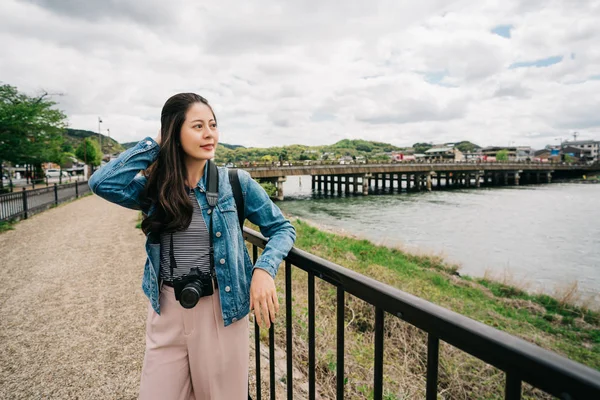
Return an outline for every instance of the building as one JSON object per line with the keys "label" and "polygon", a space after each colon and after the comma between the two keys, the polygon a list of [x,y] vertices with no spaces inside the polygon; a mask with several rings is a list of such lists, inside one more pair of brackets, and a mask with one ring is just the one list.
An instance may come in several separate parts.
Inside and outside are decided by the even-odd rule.
{"label": "building", "polygon": [[534,153],[533,149],[529,146],[518,146],[516,152],[516,161],[530,161],[533,159]]}
{"label": "building", "polygon": [[568,155],[572,157],[576,160],[578,161],[582,160],[585,161],[584,151],[583,149],[572,146],[566,146],[561,149],[561,155]]}
{"label": "building", "polygon": [[590,162],[598,162],[600,153],[600,141],[590,140],[584,140],[580,141],[567,141],[562,143],[562,147],[569,147],[581,149],[582,151],[581,157],[583,161]]}
{"label": "building", "polygon": [[534,152],[534,160],[537,161],[548,161],[552,155],[552,150],[547,148],[546,149],[542,149]]}
{"label": "building", "polygon": [[461,151],[453,147],[435,147],[425,151],[425,158],[429,160],[441,160],[458,162],[459,161],[464,161],[465,157]]}

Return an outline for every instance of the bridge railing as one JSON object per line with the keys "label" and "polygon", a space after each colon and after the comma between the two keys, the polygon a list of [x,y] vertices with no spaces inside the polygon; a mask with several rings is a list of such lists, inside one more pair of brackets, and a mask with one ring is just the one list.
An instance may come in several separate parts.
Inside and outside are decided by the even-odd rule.
{"label": "bridge railing", "polygon": [[[286,366],[287,398],[293,399],[292,294],[292,268],[300,268],[308,273],[308,381],[309,399],[315,399],[315,312],[315,278],[335,286],[337,295],[336,308],[336,387],[337,399],[344,399],[344,326],[345,295],[350,294],[375,307],[373,364],[374,372],[373,391],[375,400],[383,399],[384,318],[399,318],[427,333],[426,400],[437,400],[439,355],[440,340],[506,372],[504,399],[521,399],[522,381],[561,399],[600,399],[600,372],[575,362],[525,341],[419,298],[301,250],[293,248],[285,261],[285,308]],[[269,333],[270,398],[275,399],[275,329],[272,323]],[[252,245],[253,261],[257,260],[259,248],[264,249],[267,240],[257,232],[244,227],[244,239]],[[256,399],[261,399],[260,356],[260,329],[255,322]]]}
{"label": "bridge railing", "polygon": [[0,195],[0,221],[5,221],[17,219],[27,219],[30,215],[44,210],[50,207],[84,195],[90,191],[87,181],[77,182],[59,185],[55,184],[51,186],[30,190],[24,188],[20,191]]}

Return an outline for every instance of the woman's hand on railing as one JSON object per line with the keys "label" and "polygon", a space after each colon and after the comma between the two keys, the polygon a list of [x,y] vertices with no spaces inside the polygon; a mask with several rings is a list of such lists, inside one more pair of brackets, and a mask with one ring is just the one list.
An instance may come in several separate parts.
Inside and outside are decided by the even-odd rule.
{"label": "woman's hand on railing", "polygon": [[275,321],[276,314],[279,310],[279,305],[277,297],[275,283],[272,277],[267,271],[257,268],[256,268],[253,273],[250,290],[250,310],[254,310],[255,319],[259,326],[269,328],[272,321]]}

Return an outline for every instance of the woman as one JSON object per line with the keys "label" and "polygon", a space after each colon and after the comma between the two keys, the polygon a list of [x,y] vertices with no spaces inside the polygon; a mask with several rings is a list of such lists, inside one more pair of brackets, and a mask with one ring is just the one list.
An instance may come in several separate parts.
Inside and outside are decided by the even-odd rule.
{"label": "woman", "polygon": [[205,98],[192,93],[180,93],[167,100],[161,112],[161,131],[156,139],[146,138],[95,173],[88,182],[92,191],[107,200],[128,208],[142,210],[144,217],[142,228],[147,237],[146,244],[147,259],[145,266],[142,287],[149,300],[146,328],[146,345],[139,399],[202,399],[231,400],[247,398],[249,350],[248,343],[248,312],[253,309],[258,324],[268,328],[279,308],[274,281],[279,266],[295,242],[295,231],[259,184],[254,181],[246,171],[239,170],[238,175],[244,199],[244,214],[269,240],[265,250],[253,266],[246,248],[239,224],[237,210],[227,169],[218,167],[218,197],[215,204],[207,194],[210,160],[214,157],[219,138],[216,116]]}

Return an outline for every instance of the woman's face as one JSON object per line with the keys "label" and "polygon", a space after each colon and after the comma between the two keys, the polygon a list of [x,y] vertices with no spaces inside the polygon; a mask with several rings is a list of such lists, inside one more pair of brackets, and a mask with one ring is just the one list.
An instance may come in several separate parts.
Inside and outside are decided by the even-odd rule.
{"label": "woman's face", "polygon": [[211,110],[208,106],[202,103],[193,103],[187,111],[185,121],[182,126],[180,139],[182,148],[187,156],[196,160],[208,160],[214,158],[217,144],[218,144],[219,134],[215,119]]}

